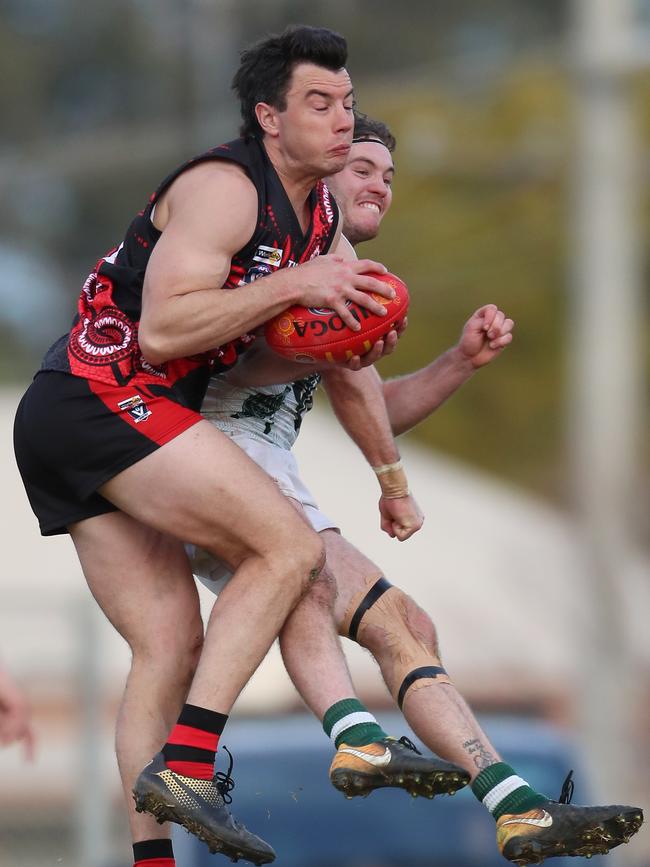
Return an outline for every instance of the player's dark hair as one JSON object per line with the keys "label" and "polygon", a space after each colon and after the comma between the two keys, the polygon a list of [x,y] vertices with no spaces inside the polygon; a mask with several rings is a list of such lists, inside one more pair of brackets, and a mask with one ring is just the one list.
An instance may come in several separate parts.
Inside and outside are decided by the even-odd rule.
{"label": "player's dark hair", "polygon": [[347,60],[347,42],[342,36],[328,29],[302,25],[289,26],[281,35],[270,35],[242,52],[239,68],[233,78],[232,87],[239,99],[243,122],[239,130],[242,136],[256,135],[261,136],[262,132],[255,113],[255,106],[262,101],[282,111],[286,109],[286,96],[293,68],[301,62],[311,63],[335,72],[343,67]]}
{"label": "player's dark hair", "polygon": [[389,128],[384,122],[374,119],[363,113],[356,110],[354,112],[355,123],[353,137],[354,141],[373,140],[377,140],[386,146],[390,153],[394,153],[396,146],[396,140]]}

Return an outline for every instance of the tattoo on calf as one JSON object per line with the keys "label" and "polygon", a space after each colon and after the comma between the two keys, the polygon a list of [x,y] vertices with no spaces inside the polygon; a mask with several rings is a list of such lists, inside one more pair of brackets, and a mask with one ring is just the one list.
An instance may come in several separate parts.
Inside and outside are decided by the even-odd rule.
{"label": "tattoo on calf", "polygon": [[479,739],[472,739],[463,743],[463,747],[468,753],[472,759],[478,770],[483,770],[488,767],[497,762],[497,759]]}

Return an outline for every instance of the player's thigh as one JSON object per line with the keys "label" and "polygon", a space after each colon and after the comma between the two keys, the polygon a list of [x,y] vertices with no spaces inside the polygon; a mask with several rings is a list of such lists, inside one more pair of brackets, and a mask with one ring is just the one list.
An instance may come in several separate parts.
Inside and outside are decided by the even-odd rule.
{"label": "player's thigh", "polygon": [[188,651],[200,645],[203,633],[198,594],[182,543],[169,535],[161,533],[118,511],[94,517],[69,526],[69,530],[80,560],[89,588],[108,619],[134,650],[155,651],[180,647]]}
{"label": "player's thigh", "polygon": [[145,524],[217,553],[235,566],[250,554],[267,555],[279,550],[306,545],[321,551],[318,539],[287,501],[275,484],[246,454],[225,435],[208,422],[201,421],[146,457],[126,469],[102,486],[100,493],[119,508]]}
{"label": "player's thigh", "polygon": [[352,600],[355,596],[367,588],[369,578],[378,577],[381,573],[380,568],[340,534],[334,530],[324,530],[319,534],[325,543],[326,559],[326,567],[333,576],[336,583],[337,594],[334,609],[335,618],[337,625],[341,624]]}

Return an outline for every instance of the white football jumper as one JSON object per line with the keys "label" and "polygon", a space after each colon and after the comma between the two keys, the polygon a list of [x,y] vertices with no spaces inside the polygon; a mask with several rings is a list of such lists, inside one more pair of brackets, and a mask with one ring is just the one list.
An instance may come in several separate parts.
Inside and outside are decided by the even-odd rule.
{"label": "white football jumper", "polygon": [[[251,388],[231,386],[222,375],[211,379],[202,407],[203,416],[226,434],[254,460],[278,485],[283,494],[301,503],[311,525],[318,532],[327,529],[338,529],[337,524],[319,509],[313,496],[301,479],[297,463],[291,451],[299,433],[303,418],[313,405],[313,394],[320,381],[319,374],[311,374],[306,379],[286,384]],[[217,594],[233,574],[230,567],[207,552],[189,543],[186,547],[190,559],[193,573],[207,587]]]}

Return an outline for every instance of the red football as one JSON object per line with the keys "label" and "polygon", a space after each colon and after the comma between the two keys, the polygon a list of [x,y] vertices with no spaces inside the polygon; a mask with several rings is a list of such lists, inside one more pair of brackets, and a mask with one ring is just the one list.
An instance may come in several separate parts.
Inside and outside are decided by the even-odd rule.
{"label": "red football", "polygon": [[367,274],[388,284],[395,290],[395,296],[392,300],[372,292],[372,296],[388,310],[386,316],[379,316],[353,302],[347,304],[354,317],[362,325],[359,331],[352,331],[331,308],[308,308],[298,305],[291,307],[265,324],[265,335],[268,345],[279,354],[294,361],[309,362],[324,360],[331,362],[343,362],[356,355],[363,355],[371,349],[374,343],[401,324],[408,310],[409,300],[408,289],[402,280],[390,273],[382,274]]}

